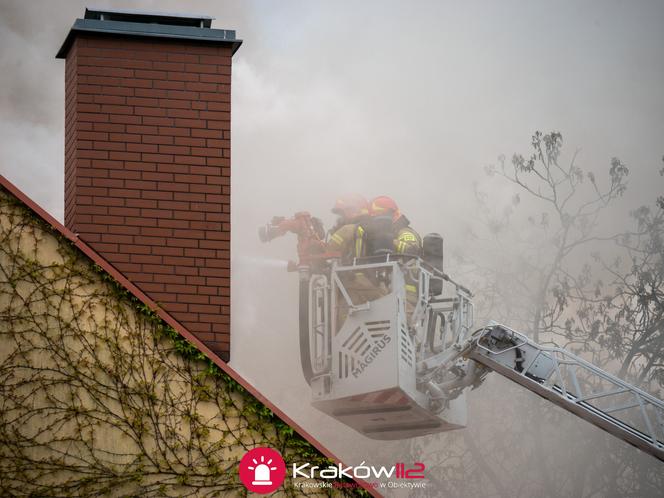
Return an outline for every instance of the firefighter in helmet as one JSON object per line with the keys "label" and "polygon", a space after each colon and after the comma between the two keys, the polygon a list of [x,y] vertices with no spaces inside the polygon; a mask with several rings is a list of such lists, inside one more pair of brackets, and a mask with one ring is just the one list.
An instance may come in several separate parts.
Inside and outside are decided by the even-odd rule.
{"label": "firefighter in helmet", "polygon": [[[402,214],[395,201],[391,198],[387,196],[380,196],[373,199],[370,203],[369,213],[371,217],[391,217],[391,226],[392,248],[394,253],[401,255],[407,255],[417,257],[421,256],[422,252],[422,240],[419,234],[410,226],[410,222],[406,216]],[[406,280],[406,313],[410,320],[413,312],[417,304],[418,296],[418,291],[419,275],[416,270],[417,267],[407,260],[404,265]]]}
{"label": "firefighter in helmet", "polygon": [[416,256],[421,256],[422,241],[418,233],[410,226],[410,222],[406,216],[401,213],[395,201],[391,198],[387,196],[380,196],[373,199],[370,204],[370,216],[374,217],[381,216],[391,216],[392,220],[393,245],[395,254],[402,254]]}
{"label": "firefighter in helmet", "polygon": [[[369,204],[365,198],[358,194],[347,194],[336,199],[332,212],[338,216],[337,221],[331,232],[327,245],[327,251],[340,254],[341,265],[350,265],[355,258],[364,256],[364,225],[369,221]],[[376,285],[364,272],[345,271],[339,274],[339,279],[353,305],[358,306],[381,297],[385,294],[385,290]],[[343,294],[338,289],[336,297],[336,321],[335,334],[342,327],[348,316],[350,305]]]}
{"label": "firefighter in helmet", "polygon": [[338,216],[335,226],[331,229],[327,247],[328,251],[339,253],[343,263],[349,263],[355,257],[361,256],[361,245],[362,225],[369,216],[369,203],[361,194],[347,194],[337,198],[331,211]]}

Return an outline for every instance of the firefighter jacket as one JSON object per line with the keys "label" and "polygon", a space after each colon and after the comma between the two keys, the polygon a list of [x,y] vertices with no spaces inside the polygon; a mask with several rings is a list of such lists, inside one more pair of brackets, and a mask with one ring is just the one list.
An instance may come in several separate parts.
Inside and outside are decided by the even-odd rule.
{"label": "firefighter jacket", "polygon": [[421,254],[422,243],[419,234],[409,227],[401,228],[396,235],[394,242],[395,248],[397,254],[404,254],[416,256],[420,256]]}
{"label": "firefighter jacket", "polygon": [[[377,233],[371,219],[364,222],[349,223],[340,227],[330,236],[327,249],[332,252],[338,252],[344,260],[348,261],[355,257],[374,255],[377,240],[383,237],[381,232]],[[419,235],[409,224],[408,219],[403,216],[383,234],[387,237],[387,246],[391,245],[395,253],[416,256],[421,256],[422,241]],[[386,243],[382,243],[377,245],[381,247]],[[390,230],[392,234],[388,235]]]}
{"label": "firefighter jacket", "polygon": [[338,252],[341,256],[342,261],[348,262],[354,258],[362,255],[363,247],[363,238],[364,230],[360,224],[350,223],[339,227],[331,236],[328,242],[327,247],[328,251],[333,252]]}
{"label": "firefighter jacket", "polygon": [[411,227],[408,219],[403,215],[394,222],[393,230],[395,234],[394,243],[394,249],[397,254],[403,254],[415,256],[421,256],[422,248],[422,240],[418,233]]}

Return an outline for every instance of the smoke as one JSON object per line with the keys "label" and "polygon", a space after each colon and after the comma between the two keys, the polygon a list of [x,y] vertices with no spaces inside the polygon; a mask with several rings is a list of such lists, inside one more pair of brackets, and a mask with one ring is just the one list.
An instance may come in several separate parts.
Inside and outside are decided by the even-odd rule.
{"label": "smoke", "polygon": [[288,265],[288,261],[271,258],[250,257],[240,256],[234,261],[240,265],[248,265],[253,266],[257,268],[266,267],[280,269],[286,269]]}
{"label": "smoke", "polygon": [[[554,5],[534,2],[372,2],[152,1],[106,1],[104,7],[204,13],[216,16],[213,27],[235,29],[244,43],[233,59],[232,282],[232,366],[345,462],[357,464],[370,458],[385,464],[422,458],[446,496],[500,496],[501,485],[515,495],[528,496],[548,479],[522,447],[518,425],[503,430],[511,416],[520,420],[537,408],[538,399],[495,378],[469,395],[469,432],[480,449],[482,464],[458,432],[410,442],[377,442],[365,438],[308,406],[310,391],[301,375],[298,344],[297,276],[286,271],[286,262],[295,257],[295,238],[286,236],[267,244],[260,243],[255,230],[274,216],[308,210],[330,226],[334,221],[330,209],[337,194],[392,195],[420,233],[438,232],[445,236],[447,272],[462,283],[482,278],[457,261],[479,243],[484,251],[497,251],[483,239],[473,239],[485,222],[476,206],[474,186],[490,195],[497,210],[510,203],[515,192],[507,183],[486,177],[482,168],[501,154],[528,153],[533,131],[561,130],[565,139],[565,161],[579,149],[578,164],[601,177],[613,155],[621,158],[631,170],[628,192],[604,222],[607,233],[624,227],[629,210],[654,199],[664,186],[658,175],[664,132],[664,72],[662,19],[664,8],[658,3],[559,2]],[[82,16],[86,2],[1,1],[0,8],[2,143],[0,150],[0,172],[62,220],[64,63],[53,58],[75,18]],[[545,443],[553,446],[549,464],[573,458],[574,435],[592,433],[591,441],[622,445],[567,414],[558,414],[570,435],[547,432]],[[464,471],[479,483],[479,489],[453,483]],[[521,208],[535,210],[522,195]]]}

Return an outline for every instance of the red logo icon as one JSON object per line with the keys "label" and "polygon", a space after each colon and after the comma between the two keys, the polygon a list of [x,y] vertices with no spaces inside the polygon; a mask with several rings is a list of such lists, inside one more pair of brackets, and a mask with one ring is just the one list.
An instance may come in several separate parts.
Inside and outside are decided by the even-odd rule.
{"label": "red logo icon", "polygon": [[247,452],[240,461],[239,468],[239,476],[246,488],[250,491],[261,494],[266,494],[274,492],[281,485],[285,478],[286,474],[286,468],[284,460],[278,452],[270,448],[262,447],[258,447]]}

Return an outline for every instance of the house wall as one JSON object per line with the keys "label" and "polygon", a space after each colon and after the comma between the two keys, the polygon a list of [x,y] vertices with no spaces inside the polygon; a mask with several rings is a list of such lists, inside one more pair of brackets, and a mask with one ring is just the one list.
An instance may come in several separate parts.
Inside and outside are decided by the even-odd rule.
{"label": "house wall", "polygon": [[[238,479],[237,464],[247,449],[267,445],[280,451],[288,464],[295,462],[326,463],[325,458],[248,393],[127,292],[68,241],[7,192],[0,187],[0,385],[0,496],[233,496],[247,493]],[[317,493],[317,488],[295,488],[288,476],[279,495]]]}

